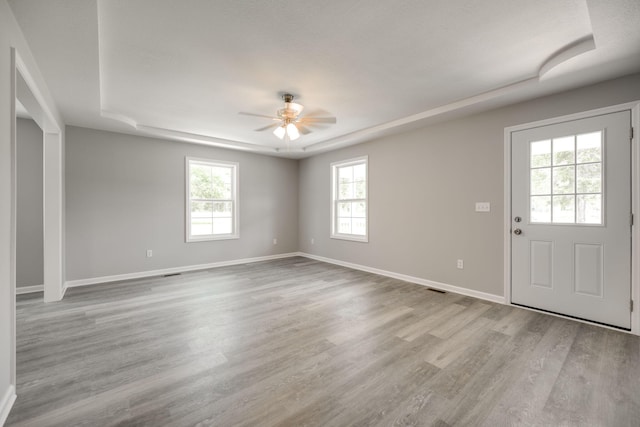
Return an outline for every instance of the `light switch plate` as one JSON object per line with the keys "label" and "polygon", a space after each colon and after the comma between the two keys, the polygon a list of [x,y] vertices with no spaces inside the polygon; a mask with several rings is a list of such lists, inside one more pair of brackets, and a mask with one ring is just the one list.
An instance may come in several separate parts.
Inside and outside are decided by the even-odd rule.
{"label": "light switch plate", "polygon": [[478,212],[490,212],[490,202],[476,202],[475,207],[475,211]]}

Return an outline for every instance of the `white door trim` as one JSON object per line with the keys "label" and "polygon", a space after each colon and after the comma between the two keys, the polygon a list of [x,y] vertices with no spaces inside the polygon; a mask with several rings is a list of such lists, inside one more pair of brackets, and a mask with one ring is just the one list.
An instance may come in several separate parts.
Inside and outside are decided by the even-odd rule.
{"label": "white door trim", "polygon": [[640,184],[640,152],[638,141],[640,133],[640,100],[632,102],[533,122],[508,127],[504,129],[504,221],[503,225],[504,253],[504,272],[503,276],[505,304],[511,305],[511,198],[511,133],[522,130],[549,125],[627,110],[631,110],[632,124],[634,131],[632,143],[632,206],[632,210],[636,218],[632,231],[632,256],[631,293],[635,308],[631,314],[631,333],[640,336],[640,227],[638,223],[640,219],[640,198],[639,194]]}

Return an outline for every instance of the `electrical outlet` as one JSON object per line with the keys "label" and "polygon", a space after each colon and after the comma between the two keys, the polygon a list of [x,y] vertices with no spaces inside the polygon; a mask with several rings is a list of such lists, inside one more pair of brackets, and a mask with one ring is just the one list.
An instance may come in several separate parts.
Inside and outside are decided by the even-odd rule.
{"label": "electrical outlet", "polygon": [[277,238],[274,238],[273,241],[273,245],[277,245]]}
{"label": "electrical outlet", "polygon": [[153,251],[150,249],[149,248],[146,252],[146,257],[150,258],[151,257],[153,256]]}
{"label": "electrical outlet", "polygon": [[490,202],[476,202],[475,207],[475,211],[478,212],[490,212]]}
{"label": "electrical outlet", "polygon": [[311,238],[311,244],[314,245],[315,243],[315,239],[313,238]]}
{"label": "electrical outlet", "polygon": [[458,269],[462,269],[464,268],[464,264],[462,259],[458,259],[457,262],[457,267]]}

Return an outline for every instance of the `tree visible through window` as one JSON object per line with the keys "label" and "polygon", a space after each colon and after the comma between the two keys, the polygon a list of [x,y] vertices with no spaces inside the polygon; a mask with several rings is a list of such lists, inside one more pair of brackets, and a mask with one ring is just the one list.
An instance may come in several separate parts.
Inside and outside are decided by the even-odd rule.
{"label": "tree visible through window", "polygon": [[237,221],[237,164],[224,162],[187,158],[187,241],[193,241],[234,238],[238,238]]}
{"label": "tree visible through window", "polygon": [[332,232],[331,237],[368,242],[368,225],[367,164],[368,160],[366,156],[332,164]]}

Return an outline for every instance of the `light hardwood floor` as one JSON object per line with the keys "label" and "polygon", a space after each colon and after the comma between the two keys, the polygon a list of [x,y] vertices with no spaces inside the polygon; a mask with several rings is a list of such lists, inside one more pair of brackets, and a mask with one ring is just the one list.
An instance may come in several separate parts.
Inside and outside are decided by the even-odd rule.
{"label": "light hardwood floor", "polygon": [[631,335],[454,294],[434,292],[421,286],[302,258],[289,259],[235,266],[163,278],[156,278],[70,289],[62,303],[43,304],[39,295],[20,296],[17,303],[17,361],[18,397],[7,423],[11,426],[105,426],[120,425],[153,426],[368,426],[372,425],[495,426],[640,426],[640,338]]}

